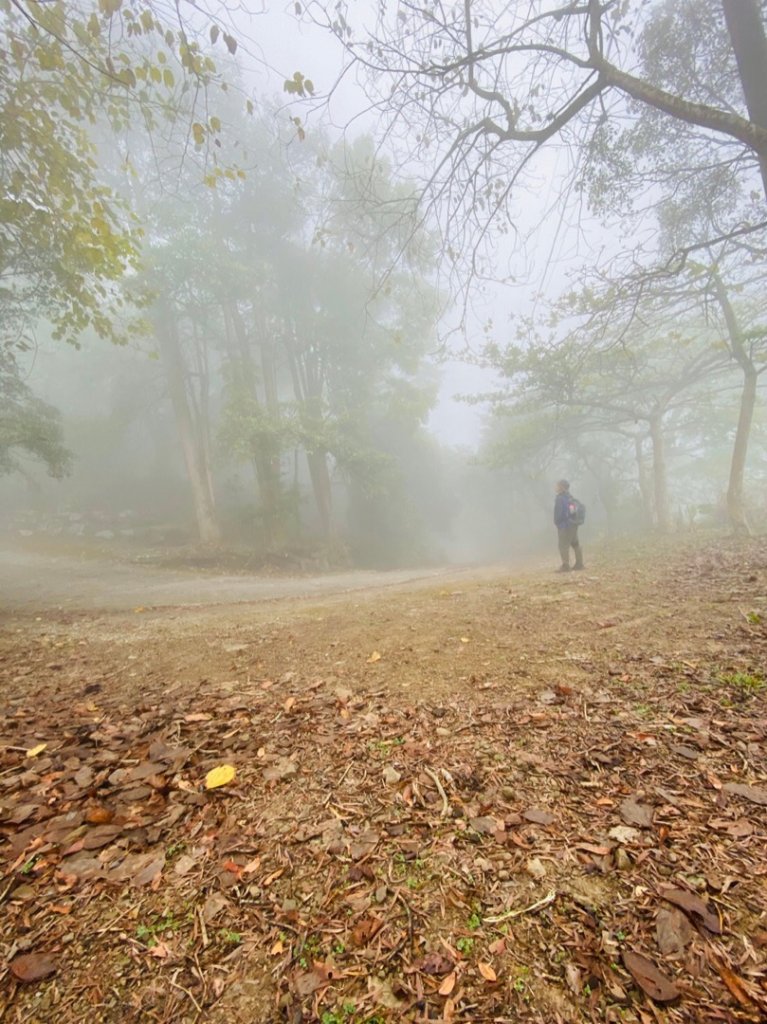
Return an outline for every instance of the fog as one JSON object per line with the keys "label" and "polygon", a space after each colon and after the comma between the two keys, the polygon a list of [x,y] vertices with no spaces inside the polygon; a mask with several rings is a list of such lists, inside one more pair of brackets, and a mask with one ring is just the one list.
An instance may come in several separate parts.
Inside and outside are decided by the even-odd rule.
{"label": "fog", "polygon": [[[84,0],[51,19],[26,5],[0,4],[4,52],[17,54],[2,73],[3,412],[0,451],[3,544],[45,554],[249,572],[299,574],[554,558],[553,484],[564,476],[587,509],[588,543],[730,526],[741,532],[760,526],[767,502],[762,374],[765,363],[763,140],[751,143],[750,57],[739,61],[722,9],[693,3],[634,5],[604,22],[606,52],[613,64],[672,97],[659,108],[641,88],[607,76],[599,103],[581,103],[580,65],[549,65],[546,44],[557,39],[586,60],[555,18],[529,24],[533,63],[508,66],[491,45],[507,31],[527,31],[514,5],[476,3],[473,51],[463,52],[462,8],[430,18],[412,9],[358,3],[345,12],[324,4],[180,10],[183,25],[164,3],[90,5]],[[702,82],[694,69],[703,61],[717,81]],[[693,125],[684,102],[700,103]],[[27,104],[33,121],[15,116]]]}

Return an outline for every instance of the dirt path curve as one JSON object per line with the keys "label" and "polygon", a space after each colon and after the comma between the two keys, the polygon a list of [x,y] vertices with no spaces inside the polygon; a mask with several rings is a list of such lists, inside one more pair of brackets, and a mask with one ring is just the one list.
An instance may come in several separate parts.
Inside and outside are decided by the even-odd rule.
{"label": "dirt path curve", "polygon": [[67,556],[53,556],[5,548],[0,550],[0,609],[28,612],[55,608],[80,611],[118,611],[141,607],[193,607],[267,601],[284,598],[307,598],[384,588],[413,583],[428,584],[462,578],[484,572],[476,568],[439,567],[389,571],[351,571],[299,577],[275,577],[174,570]]}

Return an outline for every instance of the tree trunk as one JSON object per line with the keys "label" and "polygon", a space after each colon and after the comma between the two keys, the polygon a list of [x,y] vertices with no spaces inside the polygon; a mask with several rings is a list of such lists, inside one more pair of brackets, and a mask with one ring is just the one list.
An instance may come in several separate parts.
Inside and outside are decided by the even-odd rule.
{"label": "tree trunk", "polygon": [[635,457],[637,465],[638,483],[642,504],[643,523],[646,529],[651,529],[653,524],[653,497],[651,484],[648,478],[646,462],[644,454],[644,438],[637,434],[634,438],[635,452]]}
{"label": "tree trunk", "polygon": [[[295,398],[298,404],[301,427],[307,443],[311,445],[312,439],[319,436],[322,423],[321,398],[319,376],[295,348],[293,335],[289,332],[284,339]],[[324,542],[329,545],[334,537],[334,527],[332,513],[332,493],[327,451],[311,450],[307,447],[306,452],[307,463]]]}
{"label": "tree trunk", "polygon": [[314,496],[318,511],[323,541],[329,545],[333,539],[332,498],[330,474],[328,469],[327,456],[323,450],[315,452],[307,452],[307,460]]}
{"label": "tree trunk", "polygon": [[[254,444],[251,447],[254,473],[258,487],[262,518],[262,543],[268,551],[274,547],[280,488],[279,472],[275,472],[274,465],[269,455]],[[261,407],[257,386],[257,374],[252,352],[249,346],[245,324],[235,301],[229,301],[224,306],[224,311],[230,360],[246,385],[249,396],[256,407]],[[228,337],[230,328],[232,337]]]}
{"label": "tree trunk", "polygon": [[[758,0],[721,0],[725,21],[737,62],[740,80],[750,119],[762,128],[767,128],[767,41]],[[767,151],[760,149],[758,154],[764,191],[767,196]]]}
{"label": "tree trunk", "polygon": [[738,421],[731,460],[727,497],[727,507],[730,523],[735,534],[751,534],[747,519],[743,495],[744,475],[757,392],[758,372],[750,354],[747,350],[736,314],[730,302],[728,294],[719,274],[715,271],[713,275],[714,290],[725,320],[732,354],[743,372],[743,380]]}
{"label": "tree trunk", "polygon": [[197,435],[187,394],[186,371],[178,337],[176,321],[172,311],[163,303],[158,309],[156,320],[156,332],[161,356],[166,369],[172,406],[182,448],[188,477],[191,485],[195,512],[200,542],[206,545],[216,545],[220,543],[221,537],[215,509],[214,497],[210,483],[210,468],[197,440]]}
{"label": "tree trunk", "polygon": [[757,391],[757,372],[753,370],[744,373],[744,382],[741,396],[739,416],[733,449],[727,495],[727,507],[730,523],[735,534],[751,534],[745,507],[743,492],[744,474]]}
{"label": "tree trunk", "polygon": [[653,481],[655,516],[655,524],[658,532],[664,534],[669,531],[670,519],[665,451],[665,441],[662,426],[662,418],[659,414],[650,419],[649,424],[653,455]]}

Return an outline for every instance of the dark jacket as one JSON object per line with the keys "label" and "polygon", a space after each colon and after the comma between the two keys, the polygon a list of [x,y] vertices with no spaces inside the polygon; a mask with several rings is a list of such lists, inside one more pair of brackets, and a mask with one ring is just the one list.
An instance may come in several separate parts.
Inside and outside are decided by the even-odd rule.
{"label": "dark jacket", "polygon": [[569,515],[568,505],[571,500],[571,496],[569,491],[556,495],[554,509],[554,523],[558,529],[564,529],[573,525]]}

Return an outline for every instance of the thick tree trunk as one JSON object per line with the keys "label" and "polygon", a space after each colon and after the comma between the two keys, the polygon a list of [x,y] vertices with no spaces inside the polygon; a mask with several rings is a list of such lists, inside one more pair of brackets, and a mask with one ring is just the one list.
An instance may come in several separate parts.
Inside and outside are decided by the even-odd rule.
{"label": "thick tree trunk", "polygon": [[307,462],[320,521],[322,537],[325,544],[331,544],[334,535],[333,527],[331,482],[326,453],[319,451],[311,453],[307,452]]}
{"label": "thick tree trunk", "polygon": [[[322,399],[319,393],[320,384],[316,366],[312,367],[295,349],[293,336],[288,334],[285,339],[285,345],[294,393],[298,405],[302,429],[310,444],[313,437],[319,436],[322,422]],[[328,467],[328,455],[326,451],[318,450],[311,451],[307,449],[306,455],[312,488],[324,542],[329,545],[334,538],[331,479]]]}
{"label": "thick tree trunk", "polygon": [[656,415],[649,422],[653,456],[653,481],[655,516],[655,524],[658,532],[664,534],[669,531],[670,519],[667,479],[667,472],[665,452],[665,440],[662,427],[662,416]]}
{"label": "thick tree trunk", "polygon": [[753,369],[744,373],[744,381],[741,397],[738,424],[733,449],[727,495],[727,507],[730,524],[736,534],[751,534],[746,512],[743,493],[744,474],[757,391],[757,372]]}
{"label": "thick tree trunk", "polygon": [[[758,0],[722,0],[722,6],[727,28],[736,58],[740,79],[750,119],[760,127],[767,128],[767,41]],[[767,196],[767,149],[759,148],[758,153],[764,190]]]}
{"label": "thick tree trunk", "polygon": [[[262,536],[264,547],[268,550],[274,547],[276,526],[280,494],[279,463],[276,468],[270,455],[255,444],[251,446],[253,467],[261,503],[262,525]],[[227,324],[227,336],[231,327],[232,336],[229,340],[229,355],[233,365],[240,374],[247,387],[249,396],[256,407],[261,406],[257,386],[257,372],[242,316],[235,302],[231,301],[224,306],[225,319]]]}
{"label": "thick tree trunk", "polygon": [[648,478],[647,467],[644,452],[644,438],[637,434],[634,439],[635,451],[635,457],[637,465],[638,483],[642,504],[643,519],[645,528],[649,530],[653,524],[653,497],[651,484]]}
{"label": "thick tree trunk", "polygon": [[172,406],[182,448],[188,477],[191,485],[195,512],[200,542],[206,545],[220,544],[221,537],[215,509],[214,497],[210,483],[210,468],[199,444],[187,393],[186,370],[178,337],[176,321],[171,310],[164,305],[159,307],[156,322],[156,331],[161,357],[166,369]]}
{"label": "thick tree trunk", "polygon": [[743,492],[745,468],[757,393],[758,372],[750,354],[747,350],[736,314],[719,274],[715,272],[713,278],[715,293],[725,320],[732,354],[743,372],[743,382],[738,421],[731,460],[727,497],[727,507],[730,524],[736,534],[749,534],[750,530],[746,514]]}

